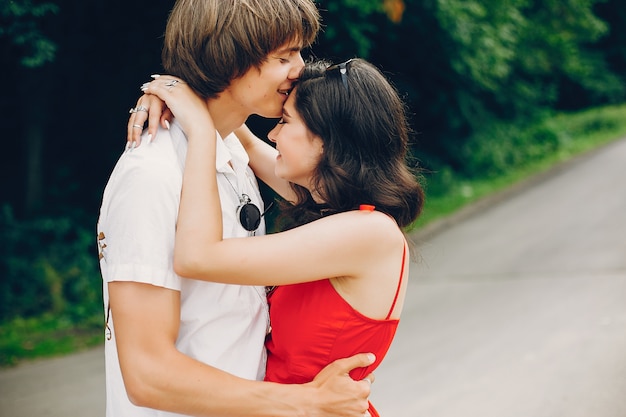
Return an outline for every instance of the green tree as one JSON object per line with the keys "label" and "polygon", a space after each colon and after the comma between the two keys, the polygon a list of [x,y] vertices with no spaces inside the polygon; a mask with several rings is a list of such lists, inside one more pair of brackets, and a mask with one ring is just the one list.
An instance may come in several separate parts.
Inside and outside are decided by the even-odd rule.
{"label": "green tree", "polygon": [[56,44],[44,35],[41,27],[44,18],[59,11],[58,5],[48,2],[35,4],[30,0],[4,0],[0,5],[0,38],[7,38],[12,45],[19,49],[18,56],[21,65],[27,68],[36,68],[54,60],[57,48]]}
{"label": "green tree", "polygon": [[367,57],[372,49],[372,38],[376,36],[379,29],[375,24],[372,16],[384,14],[384,4],[382,0],[321,0],[316,2],[322,17],[323,29],[315,47],[316,54],[322,53],[326,58],[330,57],[336,59],[346,59],[352,56]]}
{"label": "green tree", "polygon": [[60,11],[58,5],[48,2],[35,4],[32,0],[4,0],[0,6],[0,36],[12,51],[6,55],[15,57],[15,61],[9,62],[18,81],[16,85],[17,91],[15,104],[24,113],[29,115],[28,122],[24,126],[24,135],[23,146],[26,162],[23,207],[29,214],[42,204],[43,194],[43,180],[44,130],[49,112],[35,111],[32,96],[45,103],[50,90],[43,69],[55,60],[58,45],[44,33],[45,22]]}
{"label": "green tree", "polygon": [[459,170],[463,169],[468,155],[458,151],[472,135],[499,121],[520,121],[560,105],[565,106],[569,90],[566,83],[575,84],[588,104],[593,95],[597,104],[623,96],[618,78],[609,69],[603,54],[590,48],[608,31],[607,25],[594,14],[594,0],[506,0],[405,0],[406,8],[400,22],[378,20],[377,36],[372,47],[371,59],[393,75],[399,87],[407,93],[411,107],[415,112],[414,125],[421,134],[419,147],[427,153],[430,161],[441,161]]}

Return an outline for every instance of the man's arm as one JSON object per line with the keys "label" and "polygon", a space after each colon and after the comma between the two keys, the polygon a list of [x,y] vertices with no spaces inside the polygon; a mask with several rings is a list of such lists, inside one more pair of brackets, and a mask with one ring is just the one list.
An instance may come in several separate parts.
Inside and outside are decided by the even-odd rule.
{"label": "man's arm", "polygon": [[370,390],[369,382],[352,380],[347,373],[352,369],[369,365],[373,360],[365,354],[335,362],[323,370],[312,383],[301,385],[285,385],[241,379],[195,360],[179,352],[175,345],[179,327],[180,299],[179,292],[147,284],[132,282],[110,282],[109,287],[110,302],[121,369],[128,396],[135,405],[196,416],[363,416],[368,405],[367,400]]}

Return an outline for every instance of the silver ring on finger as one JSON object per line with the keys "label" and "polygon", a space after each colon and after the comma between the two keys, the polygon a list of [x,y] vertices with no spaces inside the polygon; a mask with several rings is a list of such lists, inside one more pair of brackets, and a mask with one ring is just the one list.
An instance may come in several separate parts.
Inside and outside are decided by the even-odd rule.
{"label": "silver ring on finger", "polygon": [[148,113],[148,108],[147,108],[142,105],[140,105],[135,108],[135,112],[144,112]]}
{"label": "silver ring on finger", "polygon": [[143,126],[137,124],[133,124],[132,127],[135,128],[142,129],[143,131]]}
{"label": "silver ring on finger", "polygon": [[137,108],[133,108],[135,107],[131,108],[130,107],[129,112],[131,114],[136,113],[138,111]]}
{"label": "silver ring on finger", "polygon": [[174,79],[165,83],[165,85],[167,88],[168,86],[170,90],[177,85],[180,81],[176,79]]}

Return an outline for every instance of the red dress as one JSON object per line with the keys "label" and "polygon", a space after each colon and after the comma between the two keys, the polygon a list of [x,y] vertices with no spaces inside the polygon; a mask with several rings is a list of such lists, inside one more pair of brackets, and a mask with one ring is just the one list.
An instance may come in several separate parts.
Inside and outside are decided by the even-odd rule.
{"label": "red dress", "polygon": [[[350,374],[353,379],[360,380],[370,374],[381,362],[388,350],[396,331],[399,320],[389,318],[394,307],[400,289],[406,255],[406,247],[403,254],[401,271],[395,298],[386,319],[382,320],[371,319],[361,314],[350,306],[336,291],[328,279],[313,282],[280,286],[269,296],[270,315],[272,330],[266,341],[268,356],[265,380],[281,383],[308,383],[327,365],[335,360],[356,354],[370,352],[376,354],[376,361],[370,366],[353,370]],[[369,411],[372,417],[379,415],[370,403]]]}

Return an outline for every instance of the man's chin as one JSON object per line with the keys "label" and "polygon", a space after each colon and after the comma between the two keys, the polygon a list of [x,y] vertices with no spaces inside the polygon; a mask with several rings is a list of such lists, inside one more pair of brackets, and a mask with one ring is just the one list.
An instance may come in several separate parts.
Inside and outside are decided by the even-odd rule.
{"label": "man's chin", "polygon": [[282,117],[282,108],[281,111],[275,112],[269,112],[257,113],[258,116],[268,119],[278,119]]}

